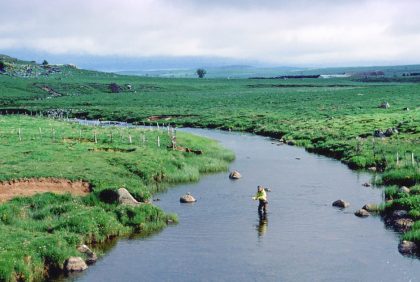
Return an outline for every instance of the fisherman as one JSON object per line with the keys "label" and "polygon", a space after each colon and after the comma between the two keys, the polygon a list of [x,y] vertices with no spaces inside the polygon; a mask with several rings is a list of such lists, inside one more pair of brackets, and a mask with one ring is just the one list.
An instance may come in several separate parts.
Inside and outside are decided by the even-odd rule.
{"label": "fisherman", "polygon": [[268,200],[267,202],[267,197],[265,189],[261,186],[260,185],[256,188],[258,189],[256,194],[253,198],[254,200],[258,200],[259,202],[258,210],[259,214],[263,214],[262,213],[266,214],[267,210]]}

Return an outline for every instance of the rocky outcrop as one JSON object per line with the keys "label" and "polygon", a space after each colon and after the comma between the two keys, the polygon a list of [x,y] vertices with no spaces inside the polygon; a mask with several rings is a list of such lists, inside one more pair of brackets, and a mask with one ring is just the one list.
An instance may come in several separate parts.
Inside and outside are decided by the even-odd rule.
{"label": "rocky outcrop", "polygon": [[350,206],[350,203],[340,199],[335,201],[332,204],[332,206],[342,208],[346,208]]}
{"label": "rocky outcrop", "polygon": [[242,176],[239,172],[235,170],[236,171],[232,171],[229,175],[229,178],[232,179],[240,179]]}
{"label": "rocky outcrop", "polygon": [[96,262],[97,261],[97,257],[96,253],[93,252],[87,245],[83,244],[84,245],[80,245],[77,249],[80,253],[82,253],[86,255],[86,263],[88,264],[92,264]]}
{"label": "rocky outcrop", "polygon": [[418,250],[416,243],[409,241],[404,240],[402,241],[401,241],[398,247],[399,252],[405,255],[411,255],[415,254]]}
{"label": "rocky outcrop", "polygon": [[180,197],[180,202],[183,203],[192,203],[196,202],[196,199],[189,193],[187,193],[187,194]]}
{"label": "rocky outcrop", "polygon": [[354,213],[356,216],[361,217],[367,217],[371,214],[366,210],[364,209],[360,209]]}
{"label": "rocky outcrop", "polygon": [[84,260],[80,257],[70,257],[70,258],[66,260],[64,268],[65,267],[66,272],[79,272],[87,269],[88,267]]}
{"label": "rocky outcrop", "polygon": [[129,193],[127,189],[123,188],[119,188],[121,189],[118,189],[118,201],[120,204],[129,205],[139,205],[140,203]]}
{"label": "rocky outcrop", "polygon": [[389,128],[385,131],[384,135],[387,137],[390,137],[395,134],[398,134],[398,130],[395,128]]}

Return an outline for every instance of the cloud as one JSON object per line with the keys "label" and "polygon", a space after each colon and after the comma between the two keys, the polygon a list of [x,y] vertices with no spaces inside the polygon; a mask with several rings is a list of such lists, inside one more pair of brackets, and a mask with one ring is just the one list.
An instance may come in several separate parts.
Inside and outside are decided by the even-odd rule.
{"label": "cloud", "polygon": [[416,16],[420,11],[420,2],[413,0],[392,1],[388,0],[337,0],[333,1],[323,0],[314,1],[304,0],[287,1],[219,0],[207,1],[185,0],[72,0],[15,0],[2,3],[3,14],[0,20],[0,49],[23,48],[58,54],[114,55],[137,57],[144,56],[216,56],[265,61],[278,64],[303,65],[369,64],[374,62],[407,63],[420,61],[420,55],[417,51],[420,46],[420,19]]}

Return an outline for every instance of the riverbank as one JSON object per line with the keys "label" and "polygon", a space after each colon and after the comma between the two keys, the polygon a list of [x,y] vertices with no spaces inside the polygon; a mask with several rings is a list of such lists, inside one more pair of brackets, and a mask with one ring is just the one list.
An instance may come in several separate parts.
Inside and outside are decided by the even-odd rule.
{"label": "riverbank", "polygon": [[[23,280],[28,281],[40,280],[49,273],[63,271],[68,258],[74,256],[86,259],[86,255],[79,252],[76,247],[81,244],[89,244],[93,247],[115,236],[122,236],[138,232],[146,233],[158,230],[177,220],[175,215],[165,213],[159,208],[149,203],[153,194],[177,183],[197,181],[203,173],[227,170],[229,164],[234,158],[233,153],[220,147],[217,142],[204,138],[181,132],[176,133],[177,146],[203,152],[198,154],[168,148],[171,138],[166,128],[159,130],[148,130],[137,128],[93,127],[49,119],[20,116],[1,116],[0,125],[1,182],[0,189],[8,189],[16,192],[15,196],[33,196],[15,198],[0,205],[0,280],[9,281]],[[119,204],[115,196],[119,187],[124,187],[141,203],[134,205]],[[66,185],[68,194],[45,193],[50,187],[51,192],[56,192]],[[71,195],[75,190],[84,193]]]}

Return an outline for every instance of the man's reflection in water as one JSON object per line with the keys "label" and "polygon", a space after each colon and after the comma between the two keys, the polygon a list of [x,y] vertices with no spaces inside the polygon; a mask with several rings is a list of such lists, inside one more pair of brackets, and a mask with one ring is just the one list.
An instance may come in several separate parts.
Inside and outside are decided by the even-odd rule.
{"label": "man's reflection in water", "polygon": [[267,213],[259,212],[259,224],[257,225],[258,237],[261,237],[265,234],[267,230],[268,222]]}

